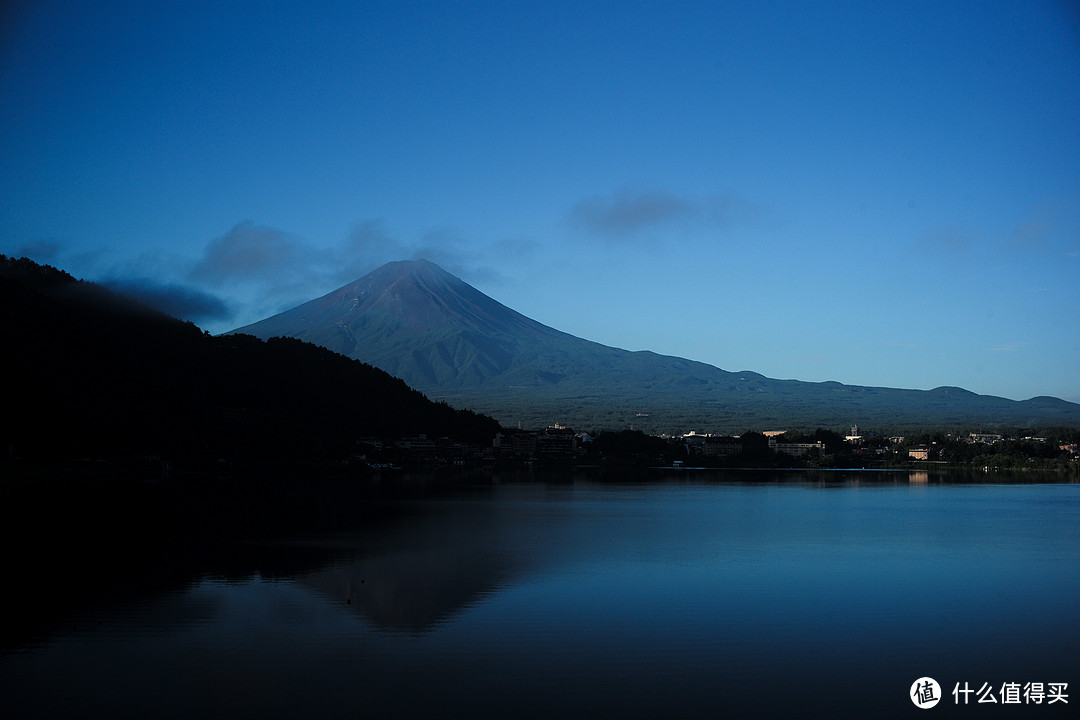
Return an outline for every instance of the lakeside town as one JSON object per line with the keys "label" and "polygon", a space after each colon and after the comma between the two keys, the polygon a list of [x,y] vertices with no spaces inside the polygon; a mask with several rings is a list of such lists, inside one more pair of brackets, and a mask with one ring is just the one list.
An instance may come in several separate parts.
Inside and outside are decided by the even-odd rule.
{"label": "lakeside town", "polygon": [[651,435],[635,430],[584,432],[557,423],[542,429],[502,429],[487,446],[422,435],[389,441],[372,437],[359,440],[355,461],[380,469],[409,465],[443,466],[485,463],[598,464],[674,467],[884,468],[935,464],[993,469],[1020,468],[1066,471],[1080,470],[1080,430],[1064,428],[1033,433],[1029,430],[949,432],[931,431],[901,436],[864,431],[853,425],[847,434],[821,429],[810,432],[775,430],[749,431],[737,436],[690,432],[680,435]]}

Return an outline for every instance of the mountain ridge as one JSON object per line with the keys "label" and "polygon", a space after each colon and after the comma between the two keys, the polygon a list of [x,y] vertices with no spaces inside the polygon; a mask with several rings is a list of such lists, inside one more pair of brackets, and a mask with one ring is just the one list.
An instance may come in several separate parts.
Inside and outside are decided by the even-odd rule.
{"label": "mountain ridge", "polygon": [[630,351],[607,346],[548,327],[496,301],[428,260],[390,262],[357,280],[289,310],[233,331],[266,339],[280,335],[305,340],[381,368],[435,399],[491,415],[507,425],[545,425],[558,422],[610,430],[630,426],[653,432],[701,430],[737,433],[754,426],[833,427],[874,424],[894,428],[954,424],[986,426],[1051,424],[1080,425],[1080,405],[1046,396],[1016,401],[948,386],[925,390],[848,385],[834,381],[812,382],[773,379],[749,370],[732,372],[698,361],[644,350]]}

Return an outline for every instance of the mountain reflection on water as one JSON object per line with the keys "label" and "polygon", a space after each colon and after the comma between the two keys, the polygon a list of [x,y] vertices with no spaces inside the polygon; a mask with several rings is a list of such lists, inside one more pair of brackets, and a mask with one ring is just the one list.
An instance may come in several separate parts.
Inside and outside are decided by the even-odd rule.
{"label": "mountain reflection on water", "polygon": [[[1080,485],[944,484],[934,473],[698,473],[660,472],[617,483],[599,483],[591,473],[537,474],[548,482],[488,482],[386,500],[386,508],[358,526],[236,544],[181,587],[126,596],[87,608],[45,640],[0,654],[0,708],[10,717],[132,716],[275,717],[315,716],[634,717],[798,716],[813,708],[834,717],[904,717],[919,712],[906,695],[916,677],[934,676],[949,695],[954,683],[1063,682],[1079,688],[1077,601],[1080,589]],[[986,717],[985,706],[948,706],[948,716]],[[997,705],[995,714],[1018,718],[1033,710]],[[1039,717],[1063,717],[1061,703],[1037,708]]]}
{"label": "mountain reflection on water", "polygon": [[338,559],[323,567],[297,576],[297,581],[331,599],[344,604],[377,627],[392,631],[414,633],[429,631],[484,596],[507,584],[515,572],[516,558],[500,550],[499,537],[500,517],[495,504],[471,504],[447,508],[448,512],[413,518],[381,534],[376,538],[355,538],[354,552],[362,556],[350,559]]}

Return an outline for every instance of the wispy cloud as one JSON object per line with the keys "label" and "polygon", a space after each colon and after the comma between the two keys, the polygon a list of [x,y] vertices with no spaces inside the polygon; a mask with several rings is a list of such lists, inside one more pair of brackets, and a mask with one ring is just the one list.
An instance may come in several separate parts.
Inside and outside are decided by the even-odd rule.
{"label": "wispy cloud", "polygon": [[190,272],[190,279],[214,285],[223,285],[231,282],[293,275],[304,270],[308,264],[303,242],[295,236],[277,229],[245,221],[235,226],[224,235],[210,241],[204,251],[203,257]]}
{"label": "wispy cloud", "polygon": [[1052,235],[1053,229],[1052,224],[1043,218],[1030,218],[1013,229],[1011,236],[1012,242],[1023,249],[1036,249],[1042,247]]}
{"label": "wispy cloud", "polygon": [[15,257],[26,257],[36,262],[55,266],[81,278],[101,276],[103,265],[107,264],[111,248],[81,248],[77,249],[70,244],[53,238],[42,238],[20,244],[10,249],[4,249],[0,245],[0,252]]}
{"label": "wispy cloud", "polygon": [[95,281],[171,315],[210,326],[217,331],[252,322],[318,296],[363,276],[388,261],[425,258],[470,282],[499,283],[505,281],[491,261],[512,254],[519,258],[535,252],[536,242],[525,239],[508,239],[486,244],[469,241],[453,228],[436,228],[406,240],[392,232],[380,218],[356,222],[338,243],[317,245],[299,235],[250,221],[240,222],[221,235],[210,239],[194,259],[150,250],[136,257],[119,260],[111,247],[74,252],[62,242],[49,240],[23,244],[4,253],[56,265],[79,277]]}
{"label": "wispy cloud", "polygon": [[926,232],[915,243],[917,249],[925,251],[943,252],[961,254],[970,251],[979,244],[979,238],[976,234],[956,225],[941,225]]}
{"label": "wispy cloud", "polygon": [[15,257],[26,257],[39,263],[55,265],[78,278],[90,280],[169,315],[194,322],[227,320],[233,314],[226,302],[215,294],[184,283],[150,279],[150,275],[165,274],[165,270],[184,266],[184,261],[152,253],[148,253],[118,261],[107,247],[73,251],[71,247],[54,239],[43,239],[24,243],[9,252]]}
{"label": "wispy cloud", "polygon": [[470,243],[455,229],[447,227],[433,229],[414,239],[404,240],[390,232],[382,220],[367,220],[353,225],[343,242],[321,255],[320,263],[329,270],[328,277],[335,282],[349,282],[390,261],[426,259],[467,280],[497,280],[499,275],[488,263],[490,258],[503,256],[512,250],[518,257],[533,252],[536,244],[525,240],[505,240],[489,245]]}
{"label": "wispy cloud", "polygon": [[48,264],[55,262],[61,256],[61,244],[53,240],[42,239],[26,243],[20,246],[14,254],[20,257],[26,257],[32,259],[37,262]]}
{"label": "wispy cloud", "polygon": [[249,322],[281,311],[357,279],[386,262],[408,259],[427,259],[468,281],[498,279],[498,274],[485,263],[485,258],[495,256],[495,251],[469,244],[452,228],[433,229],[414,239],[403,239],[390,231],[382,220],[370,219],[355,223],[340,242],[327,246],[318,246],[297,235],[248,221],[237,224],[226,233],[209,241],[186,277],[186,281],[207,290],[231,298],[240,318]]}
{"label": "wispy cloud", "polygon": [[410,249],[387,229],[381,219],[370,219],[353,224],[343,241],[324,253],[324,261],[330,272],[330,277],[335,281],[348,282],[387,262],[409,258],[411,254]]}
{"label": "wispy cloud", "polygon": [[1011,245],[1016,249],[1027,252],[1036,251],[1052,251],[1056,249],[1068,254],[1066,247],[1074,243],[1080,228],[1080,207],[1074,198],[1060,197],[1052,197],[1044,200],[1031,208],[1026,218],[1012,229],[1009,239]]}
{"label": "wispy cloud", "polygon": [[679,195],[660,189],[641,191],[623,189],[611,195],[588,197],[574,204],[567,216],[569,224],[595,236],[610,240],[623,240],[632,238],[648,230],[669,228],[681,224],[696,224],[714,228],[731,224],[758,215],[761,209],[749,202],[731,195],[696,197]]}
{"label": "wispy cloud", "polygon": [[438,228],[430,231],[418,238],[412,249],[409,259],[426,259],[439,265],[452,272],[460,272],[463,264],[467,263],[469,254],[464,250],[465,246],[464,240],[457,231],[451,228]]}
{"label": "wispy cloud", "polygon": [[1014,353],[1020,351],[1030,343],[1024,342],[1013,342],[1011,343],[1005,343],[994,347],[988,348],[989,351],[995,353]]}
{"label": "wispy cloud", "polygon": [[642,230],[692,216],[695,212],[693,205],[685,199],[661,190],[638,192],[623,190],[611,196],[594,196],[581,200],[571,209],[569,218],[571,223],[593,233],[608,236],[625,236],[632,235]]}

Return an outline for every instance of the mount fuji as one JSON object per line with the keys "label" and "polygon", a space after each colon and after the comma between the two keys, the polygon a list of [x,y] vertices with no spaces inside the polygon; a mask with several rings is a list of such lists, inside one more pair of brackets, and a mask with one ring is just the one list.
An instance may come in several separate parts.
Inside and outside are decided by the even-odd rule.
{"label": "mount fuji", "polygon": [[840,428],[854,424],[898,430],[908,428],[1080,425],[1080,405],[1048,396],[1016,401],[946,386],[926,391],[772,379],[751,371],[729,372],[701,362],[644,351],[627,351],[579,338],[539,323],[500,303],[429,261],[394,261],[315,300],[234,331],[266,339],[276,336],[296,337],[381,368],[434,399],[494,416],[507,426],[536,427],[558,422],[587,429],[635,428],[649,432],[741,432],[747,429],[815,427]]}

